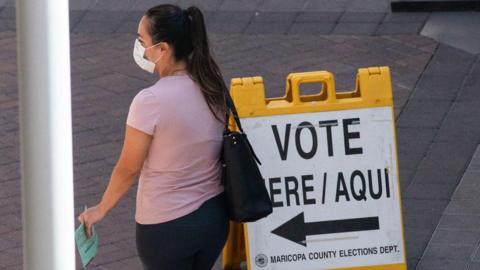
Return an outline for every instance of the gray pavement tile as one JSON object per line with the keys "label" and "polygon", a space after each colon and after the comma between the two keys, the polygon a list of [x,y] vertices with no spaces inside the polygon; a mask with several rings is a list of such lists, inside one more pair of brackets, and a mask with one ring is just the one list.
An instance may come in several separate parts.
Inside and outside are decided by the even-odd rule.
{"label": "gray pavement tile", "polygon": [[399,43],[408,44],[408,45],[416,48],[420,48],[431,45],[438,45],[437,41],[434,40],[428,37],[419,36],[411,35],[387,35],[382,37]]}
{"label": "gray pavement tile", "polygon": [[215,33],[222,33],[239,34],[244,32],[248,24],[248,22],[230,22],[224,21],[222,22],[213,22],[207,25],[207,31]]}
{"label": "gray pavement tile", "polygon": [[334,29],[335,25],[334,23],[302,23],[296,22],[291,25],[291,26],[288,31],[288,34],[317,34],[324,35],[328,34]]}
{"label": "gray pavement tile", "polygon": [[[94,131],[90,130],[88,131],[82,132],[78,132],[74,134],[73,135],[73,146],[75,149],[93,145],[99,145],[97,144],[107,143],[109,139],[107,136],[100,136]],[[79,117],[77,116],[75,115],[75,117]]]}
{"label": "gray pavement tile", "polygon": [[351,1],[349,0],[310,0],[305,3],[303,11],[324,11],[331,12],[329,11],[341,12],[346,11]]}
{"label": "gray pavement tile", "polygon": [[0,18],[0,31],[15,31],[16,27],[16,21],[14,19],[10,19]]}
{"label": "gray pavement tile", "polygon": [[426,52],[412,45],[407,43],[401,44],[393,44],[386,49],[405,55],[406,59],[403,62],[399,61],[396,63],[408,65],[413,68],[416,66],[421,66],[422,69],[428,63],[432,56],[432,52]]}
{"label": "gray pavement tile", "polygon": [[93,7],[97,1],[98,0],[69,0],[69,9],[72,10],[87,10]]}
{"label": "gray pavement tile", "polygon": [[124,22],[123,20],[115,31],[117,33],[137,33],[138,29],[138,25],[139,23],[138,21],[134,21],[124,20]]}
{"label": "gray pavement tile", "polygon": [[127,270],[132,269],[141,269],[142,267],[141,263],[138,257],[137,256],[133,257],[124,259],[114,262],[106,264],[102,267],[109,269],[123,270],[123,269]]}
{"label": "gray pavement tile", "polygon": [[480,216],[473,214],[469,214],[462,212],[454,212],[452,208],[450,208],[451,203],[450,203],[441,218],[437,228],[440,229],[446,229],[456,231],[456,230],[461,231],[480,231]]}
{"label": "gray pavement tile", "polygon": [[475,155],[474,153],[473,158],[475,161],[479,161],[480,157],[480,145],[478,146],[477,147],[475,151]]}
{"label": "gray pavement tile", "polygon": [[94,33],[107,34],[115,32],[119,27],[121,22],[115,23],[107,23],[100,21],[80,21],[82,22],[78,23],[72,31],[74,33]]}
{"label": "gray pavement tile", "polygon": [[477,144],[477,142],[472,142],[458,141],[453,140],[449,141],[435,141],[431,144],[427,154],[425,156],[421,163],[420,167],[427,168],[433,168],[439,170],[447,170],[456,174],[463,174],[468,165]]}
{"label": "gray pavement tile", "polygon": [[418,264],[416,268],[418,270],[464,270],[467,265],[467,261],[457,260],[435,259],[422,259]]}
{"label": "gray pavement tile", "polygon": [[453,102],[448,101],[436,100],[409,100],[401,114],[397,122],[397,126],[402,127],[432,128],[439,128],[442,121],[446,114],[449,110]]}
{"label": "gray pavement tile", "polygon": [[220,23],[239,22],[243,22],[247,23],[251,21],[255,15],[255,12],[251,11],[218,11],[213,14],[212,20],[211,18],[210,22]]}
{"label": "gray pavement tile", "polygon": [[223,0],[176,0],[176,4],[185,9],[193,5],[194,5],[201,9],[203,11],[201,12],[210,11],[214,11],[218,9],[218,8],[221,4]]}
{"label": "gray pavement tile", "polygon": [[203,10],[205,11],[202,11],[205,23],[207,23],[211,21],[214,17],[217,12],[215,11]]}
{"label": "gray pavement tile", "polygon": [[[22,229],[22,220],[21,213],[17,212],[18,213],[10,213],[6,212],[8,213],[3,213],[2,218],[1,224],[11,229],[10,234],[16,233],[16,237],[12,236],[12,240],[15,240],[21,243],[20,237],[22,233],[21,231]],[[8,198],[12,200],[16,200],[20,199],[20,196],[15,196],[13,195],[8,197]],[[17,182],[19,181],[15,181],[15,189],[18,190],[20,189],[20,183]],[[1,184],[7,187],[8,187],[9,182],[5,182]],[[14,181],[9,181],[12,182]]]}
{"label": "gray pavement tile", "polygon": [[138,24],[141,18],[145,13],[145,11],[127,11],[125,15],[123,16],[121,16],[121,20],[124,21],[132,21],[137,23]]}
{"label": "gray pavement tile", "polygon": [[467,266],[466,270],[480,270],[480,262],[469,262],[468,266]]}
{"label": "gray pavement tile", "polygon": [[224,0],[222,2],[218,8],[219,11],[230,11],[234,12],[239,11],[256,11],[262,0]]}
{"label": "gray pavement tile", "polygon": [[430,229],[435,228],[436,224],[437,225],[441,215],[439,214],[428,214],[423,213],[425,214],[414,214],[412,215],[408,214],[404,214],[403,217],[403,222],[405,227],[413,228],[418,229]]}
{"label": "gray pavement tile", "polygon": [[421,50],[426,52],[431,53],[435,52],[436,48],[437,50],[438,44],[432,44],[434,43],[426,45],[425,45],[419,48],[421,49]]}
{"label": "gray pavement tile", "polygon": [[85,14],[85,11],[71,10],[69,13],[69,24],[70,30],[74,29],[77,24],[78,24]]}
{"label": "gray pavement tile", "polygon": [[437,215],[441,215],[445,208],[448,204],[450,200],[442,199],[429,200],[419,199],[406,198],[402,200],[403,210],[404,215],[418,215],[422,214]]}
{"label": "gray pavement tile", "polygon": [[[467,169],[463,175],[460,183],[456,191],[456,193],[462,193],[461,188],[465,187],[465,192],[467,188],[468,189],[473,189],[480,185],[480,180],[479,175],[478,166],[480,162],[477,157],[473,157],[470,163],[469,164]],[[477,146],[477,148],[476,153],[480,152],[480,151]],[[455,196],[459,196],[462,194],[455,194]]]}
{"label": "gray pavement tile", "polygon": [[433,232],[433,228],[431,229],[427,229],[413,228],[405,226],[404,229],[405,235],[405,239],[407,258],[410,260],[418,260],[423,253]]}
{"label": "gray pavement tile", "polygon": [[339,20],[343,13],[344,12],[337,12],[333,11],[329,12],[315,11],[307,11],[309,10],[305,11],[299,12],[295,20],[295,22],[302,22],[306,23],[307,22],[312,23],[316,22],[323,23],[335,23]]}
{"label": "gray pavement tile", "polygon": [[437,200],[442,199],[446,200],[451,198],[453,192],[456,186],[455,183],[419,183],[413,182],[403,191],[404,197],[402,198],[410,199]]}
{"label": "gray pavement tile", "polygon": [[480,53],[480,30],[478,26],[480,22],[480,17],[477,12],[433,12],[429,19],[425,24],[421,32],[422,35],[428,36],[445,43],[472,53]]}
{"label": "gray pavement tile", "polygon": [[[118,93],[127,92],[132,90],[130,89],[139,89],[148,85],[149,84],[145,81],[134,78],[130,76],[116,73],[107,74],[95,78],[89,79],[85,81],[85,85],[96,86]],[[117,83],[111,83],[115,81]]]}
{"label": "gray pavement tile", "polygon": [[431,72],[427,73],[424,73],[418,82],[415,90],[412,94],[411,99],[431,99],[439,100],[452,101],[456,98],[457,94],[462,86],[462,84],[467,75],[462,73],[453,73],[448,75],[448,76],[441,74]]}
{"label": "gray pavement tile", "polygon": [[480,193],[480,173],[476,172],[471,172],[467,171],[463,176],[461,181],[454,193],[452,197],[452,200],[463,200],[467,201],[468,200],[475,201],[478,196]]}
{"label": "gray pavement tile", "polygon": [[437,141],[460,141],[468,143],[474,142],[478,142],[480,135],[480,128],[477,117],[480,113],[480,108],[477,101],[468,101],[456,102],[446,117],[435,139]]}
{"label": "gray pavement tile", "polygon": [[303,10],[306,1],[308,0],[298,0],[294,1],[288,0],[263,0],[258,7],[259,12],[260,11],[299,11]]}
{"label": "gray pavement tile", "polygon": [[423,69],[426,65],[428,61],[422,61],[414,60],[410,57],[407,57],[402,60],[392,60],[392,62],[387,62],[386,64],[390,65],[391,74],[394,94],[395,96],[395,92],[399,87],[402,91],[406,90],[409,96],[419,78]]}
{"label": "gray pavement tile", "polygon": [[413,259],[407,258],[407,269],[415,269],[417,265],[419,260],[415,258]]}
{"label": "gray pavement tile", "polygon": [[133,3],[131,11],[132,10],[146,11],[150,8],[158,5],[165,4],[177,4],[177,1],[175,0],[137,0]]}
{"label": "gray pavement tile", "polygon": [[278,23],[256,22],[251,22],[247,27],[244,32],[246,34],[285,34],[288,30],[289,26],[291,25],[291,22],[283,23]]}
{"label": "gray pavement tile", "polygon": [[296,13],[292,12],[256,12],[252,18],[252,22],[259,23],[268,22],[266,23],[271,23],[275,22],[280,23],[292,23],[296,15]]}
{"label": "gray pavement tile", "polygon": [[383,22],[402,23],[412,23],[416,22],[423,23],[428,19],[431,13],[429,12],[397,12],[393,13],[389,12],[390,13],[387,13],[383,21]]}
{"label": "gray pavement tile", "polygon": [[22,264],[23,253],[23,249],[21,247],[17,247],[5,251],[4,253],[0,254],[0,266],[4,269],[22,269],[18,267]]}
{"label": "gray pavement tile", "polygon": [[336,26],[332,32],[332,34],[351,35],[370,35],[374,33],[377,27],[377,23],[353,23],[341,22],[336,25]]}
{"label": "gray pavement tile", "polygon": [[4,165],[0,165],[0,171],[2,175],[2,181],[7,181],[17,179],[19,179],[20,175],[19,164],[19,162],[15,162],[15,163],[6,164]]}
{"label": "gray pavement tile", "polygon": [[422,161],[418,167],[413,179],[412,184],[416,183],[423,184],[436,184],[440,185],[451,186],[459,181],[461,177],[456,170],[446,169],[442,169],[437,166],[436,167],[430,166],[426,166]]}
{"label": "gray pavement tile", "polygon": [[[480,214],[479,201],[478,192],[474,192],[478,186],[480,173],[470,172],[470,165],[477,163],[474,153],[473,158],[469,164],[452,198],[444,212],[433,236],[419,264],[426,269],[437,269],[439,266],[437,260],[446,261],[447,269],[467,269],[466,266],[472,260],[478,251],[478,241],[480,238]],[[470,147],[475,150],[480,149],[477,145]],[[455,262],[452,266],[449,262]],[[471,151],[467,151],[472,156]],[[450,158],[455,160],[455,157]]]}
{"label": "gray pavement tile", "polygon": [[386,13],[381,12],[354,12],[346,11],[348,12],[344,12],[342,16],[340,17],[339,22],[356,23],[377,23],[381,22]]}
{"label": "gray pavement tile", "polygon": [[480,231],[464,231],[445,229],[436,229],[430,241],[430,243],[447,245],[448,244],[461,244],[469,246],[476,246],[478,241],[480,238]]}
{"label": "gray pavement tile", "polygon": [[398,152],[399,167],[404,168],[415,169],[418,165],[421,160],[424,156],[433,140],[437,130],[433,128],[420,128],[396,127],[397,144]]}
{"label": "gray pavement tile", "polygon": [[[21,206],[21,202],[20,185],[19,181],[14,180],[10,180],[6,181],[2,181],[2,188],[11,190],[9,192],[5,191],[1,191],[2,197],[0,200],[1,209],[0,207],[0,213],[2,217],[10,217],[13,219],[0,222],[0,236],[2,232],[11,231],[20,225],[21,228],[21,224],[16,224],[17,221],[21,223],[21,219],[18,213],[20,213],[22,209]],[[16,241],[21,245],[21,240],[17,239],[13,236],[9,236],[9,240]]]}
{"label": "gray pavement tile", "polygon": [[127,17],[131,16],[128,16],[128,12],[122,11],[112,11],[94,10],[90,10],[85,13],[85,14],[82,19],[82,22],[88,21],[89,23],[90,21],[97,22],[105,22],[106,24],[113,23],[117,23],[123,20]]}
{"label": "gray pavement tile", "polygon": [[347,11],[368,12],[385,12],[390,11],[390,1],[384,1],[386,0],[381,1],[377,0],[352,0],[347,7]]}
{"label": "gray pavement tile", "polygon": [[480,206],[478,203],[477,199],[473,200],[469,199],[459,199],[451,202],[448,206],[445,211],[445,214],[449,214],[454,215],[456,214],[464,216],[469,216],[478,215],[480,212]]}
{"label": "gray pavement tile", "polygon": [[5,7],[0,10],[0,18],[2,18],[15,19],[16,15],[16,13],[15,8],[9,7]]}
{"label": "gray pavement tile", "polygon": [[[436,74],[442,77],[446,77],[451,76],[452,73],[455,76],[464,76],[468,74],[472,69],[475,58],[473,55],[459,51],[460,50],[455,51],[447,49],[445,51],[445,47],[442,43],[437,49],[437,51],[430,61],[429,66],[426,67],[424,74]],[[449,50],[452,53],[447,54]]]}
{"label": "gray pavement tile", "polygon": [[[395,112],[395,119],[397,119],[404,107],[407,102],[410,95],[411,90],[413,87],[409,88],[401,84],[396,84],[396,83],[392,85],[393,89],[394,108]],[[394,78],[394,76],[391,77]]]}
{"label": "gray pavement tile", "polygon": [[5,7],[0,10],[0,31],[15,31],[16,27],[15,14],[15,9],[11,7]]}
{"label": "gray pavement tile", "polygon": [[101,0],[103,1],[98,1],[93,4],[89,9],[98,10],[119,11],[125,10],[126,11],[131,10],[136,0]]}
{"label": "gray pavement tile", "polygon": [[13,147],[3,147],[1,148],[2,152],[2,156],[0,156],[0,165],[10,164],[13,163],[17,160],[18,160],[18,155],[16,149]]}
{"label": "gray pavement tile", "polygon": [[469,165],[469,171],[473,173],[477,173],[480,172],[480,151],[478,146],[475,154],[470,164]]}
{"label": "gray pavement tile", "polygon": [[401,193],[402,197],[404,197],[406,193],[407,192],[405,192],[408,186],[413,180],[413,178],[415,173],[415,169],[403,168],[405,167],[399,166],[399,174],[401,189]]}
{"label": "gray pavement tile", "polygon": [[386,22],[380,24],[375,34],[378,35],[384,35],[405,34],[410,34],[414,35],[418,34],[421,29],[423,25],[422,23],[392,23]]}
{"label": "gray pavement tile", "polygon": [[439,45],[434,56],[432,58],[432,67],[426,70],[427,71],[432,72],[465,73],[469,72],[471,69],[471,65],[475,59],[475,55],[454,47],[445,44],[439,43]]}
{"label": "gray pavement tile", "polygon": [[463,261],[465,265],[468,259],[469,261],[475,247],[475,244],[451,243],[442,244],[434,243],[430,242],[422,257],[422,261],[435,260],[444,260],[459,261]]}
{"label": "gray pavement tile", "polygon": [[459,101],[480,101],[480,57],[477,56],[477,58],[474,64],[466,81],[465,82],[464,87],[458,98]]}
{"label": "gray pavement tile", "polygon": [[480,262],[480,252],[478,244],[478,242],[476,243],[477,245],[476,249],[472,255],[472,261],[475,262]]}

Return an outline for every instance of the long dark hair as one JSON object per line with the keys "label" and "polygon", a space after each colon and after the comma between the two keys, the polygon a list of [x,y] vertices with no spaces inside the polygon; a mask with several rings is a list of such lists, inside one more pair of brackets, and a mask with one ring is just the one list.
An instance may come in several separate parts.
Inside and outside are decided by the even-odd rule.
{"label": "long dark hair", "polygon": [[[166,42],[173,47],[174,57],[177,61],[182,60],[186,60],[187,66],[187,71],[190,73],[193,80],[200,85],[201,90],[209,108],[213,114],[215,118],[223,123],[225,120],[226,107],[225,102],[225,94],[227,90],[221,71],[210,53],[209,44],[203,15],[200,9],[195,6],[191,6],[185,10],[176,5],[170,4],[162,4],[151,8],[146,11],[145,15],[148,20],[148,31],[152,38],[153,45],[159,42]],[[221,113],[223,117],[219,117],[216,113]]]}

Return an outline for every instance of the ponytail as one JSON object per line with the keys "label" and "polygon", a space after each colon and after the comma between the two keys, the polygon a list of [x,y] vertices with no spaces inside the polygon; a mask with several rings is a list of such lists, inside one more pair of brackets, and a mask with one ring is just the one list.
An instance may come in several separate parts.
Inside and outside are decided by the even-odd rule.
{"label": "ponytail", "polygon": [[176,5],[170,4],[161,4],[148,9],[145,14],[149,21],[148,30],[154,44],[162,41],[168,43],[173,47],[175,60],[185,60],[187,64],[187,70],[190,74],[192,78],[199,86],[210,110],[216,119],[223,123],[226,119],[217,115],[220,113],[225,117],[227,111],[225,96],[228,90],[226,86],[221,72],[218,66],[212,57],[210,52],[204,19],[203,15],[200,9],[195,6],[191,6],[185,10]]}
{"label": "ponytail", "polygon": [[227,89],[220,70],[218,66],[211,55],[209,47],[204,18],[200,9],[195,6],[191,6],[184,11],[187,16],[191,17],[190,36],[192,43],[193,50],[190,58],[187,62],[187,69],[195,81],[200,85],[204,96],[210,109],[214,115],[216,119],[223,122],[214,111],[220,112],[226,114],[225,96]]}

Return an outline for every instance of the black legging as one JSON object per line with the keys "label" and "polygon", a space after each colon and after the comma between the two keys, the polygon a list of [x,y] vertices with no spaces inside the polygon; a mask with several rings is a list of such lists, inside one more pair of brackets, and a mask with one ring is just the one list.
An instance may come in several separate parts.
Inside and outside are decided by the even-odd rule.
{"label": "black legging", "polygon": [[142,224],[136,223],[136,242],[138,254],[145,270],[210,270],[213,266],[220,254],[226,241],[229,231],[229,225],[225,203],[225,195],[222,191],[222,193],[208,200],[198,209],[191,213],[176,219],[162,223],[154,224]]}

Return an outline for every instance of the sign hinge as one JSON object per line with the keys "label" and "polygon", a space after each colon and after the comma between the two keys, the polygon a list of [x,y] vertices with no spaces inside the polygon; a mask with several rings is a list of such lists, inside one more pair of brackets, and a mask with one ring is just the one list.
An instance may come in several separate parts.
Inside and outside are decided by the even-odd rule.
{"label": "sign hinge", "polygon": [[381,70],[380,67],[369,67],[368,69],[369,75],[379,75],[381,74]]}

